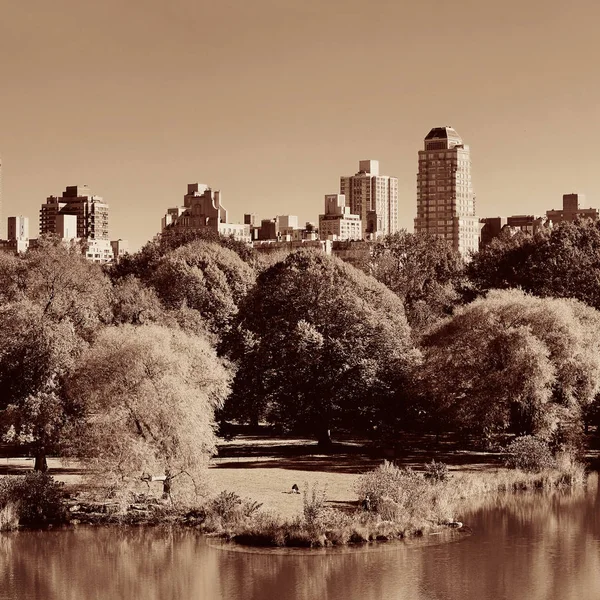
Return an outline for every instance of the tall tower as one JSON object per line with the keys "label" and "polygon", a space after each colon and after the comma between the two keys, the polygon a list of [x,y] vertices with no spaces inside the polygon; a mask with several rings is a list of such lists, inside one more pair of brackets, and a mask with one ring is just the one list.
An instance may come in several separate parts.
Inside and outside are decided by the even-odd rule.
{"label": "tall tower", "polygon": [[398,228],[398,178],[379,174],[379,162],[375,160],[361,160],[359,164],[359,171],[353,176],[341,176],[340,181],[340,194],[345,196],[346,206],[350,208],[350,213],[359,216],[362,222],[363,239],[374,238],[397,232]]}
{"label": "tall tower", "polygon": [[419,151],[419,169],[417,179],[417,216],[414,221],[415,233],[429,233],[448,240],[464,257],[468,257],[470,251],[476,252],[478,248],[480,227],[479,221],[475,214],[475,199],[472,186],[470,150],[451,126],[432,128],[424,140],[424,150]]}

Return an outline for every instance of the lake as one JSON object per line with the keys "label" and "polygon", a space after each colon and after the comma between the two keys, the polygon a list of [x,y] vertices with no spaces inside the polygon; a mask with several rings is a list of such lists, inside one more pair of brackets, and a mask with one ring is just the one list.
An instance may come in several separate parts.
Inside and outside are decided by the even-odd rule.
{"label": "lake", "polygon": [[392,600],[517,600],[600,600],[600,493],[597,473],[591,475],[586,489],[558,493],[529,493],[484,499],[463,514],[461,519],[473,528],[472,536],[450,533],[407,543],[391,543],[359,549],[324,551],[260,550],[235,548],[205,539],[192,531],[140,528],[101,528],[83,527],[45,532],[23,532],[0,534],[0,598],[31,600],[185,600],[189,599],[212,600]]}

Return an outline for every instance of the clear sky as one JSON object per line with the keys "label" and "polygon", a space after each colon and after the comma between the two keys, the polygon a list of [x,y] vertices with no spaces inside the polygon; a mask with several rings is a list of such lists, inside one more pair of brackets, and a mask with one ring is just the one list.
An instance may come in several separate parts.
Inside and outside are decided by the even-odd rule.
{"label": "clear sky", "polygon": [[0,154],[3,164],[3,234],[7,215],[26,214],[35,234],[39,207],[48,195],[60,195],[67,185],[86,184],[109,203],[111,238],[128,238],[135,249],[158,232],[166,207],[182,204],[187,183],[200,182],[220,190],[231,221],[240,223],[244,212],[254,212],[263,218],[296,213],[302,221],[317,220],[325,194],[339,192],[339,176],[356,173],[359,159],[379,159],[382,173],[399,177],[400,225],[411,230],[416,210],[417,152],[431,126],[452,125],[471,148],[478,216],[538,213],[560,206],[562,193],[583,192],[592,206],[600,207],[600,70],[600,4],[595,0],[505,0],[501,3],[484,0],[219,0],[0,0]]}

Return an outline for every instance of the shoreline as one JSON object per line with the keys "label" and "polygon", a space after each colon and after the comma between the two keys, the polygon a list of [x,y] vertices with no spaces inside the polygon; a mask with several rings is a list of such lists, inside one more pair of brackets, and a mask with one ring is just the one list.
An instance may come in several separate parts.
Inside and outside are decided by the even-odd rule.
{"label": "shoreline", "polygon": [[[208,468],[209,494],[205,502],[194,509],[178,508],[159,498],[161,483],[154,483],[134,499],[106,500],[84,482],[85,470],[79,465],[50,458],[50,474],[65,485],[67,511],[71,526],[171,526],[196,529],[202,534],[247,547],[325,548],[374,544],[438,535],[448,530],[446,523],[461,520],[461,515],[485,498],[542,489],[568,489],[586,485],[579,477],[584,472],[567,474],[558,470],[548,470],[542,473],[526,473],[500,466],[497,453],[438,448],[425,451],[415,447],[403,465],[421,467],[413,474],[422,481],[427,459],[449,459],[446,481],[438,482],[431,498],[408,512],[389,517],[365,510],[360,503],[356,485],[359,478],[384,461],[383,457],[370,454],[371,448],[357,443],[339,443],[334,453],[322,454],[312,440],[248,436],[239,436],[235,441],[222,443],[220,456]],[[25,474],[31,459],[7,459],[0,462],[0,474]],[[306,507],[311,486],[322,495],[317,507]],[[291,494],[290,489],[297,482],[302,493]],[[443,505],[432,512],[432,505]]]}

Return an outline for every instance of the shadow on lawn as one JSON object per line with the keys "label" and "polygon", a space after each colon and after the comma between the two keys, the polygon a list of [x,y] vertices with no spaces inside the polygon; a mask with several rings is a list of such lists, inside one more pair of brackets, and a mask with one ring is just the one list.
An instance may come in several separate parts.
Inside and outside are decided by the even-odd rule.
{"label": "shadow on lawn", "polygon": [[[3,464],[0,458],[0,476],[5,475],[25,475],[28,473],[33,472],[33,461],[21,464],[15,464],[13,463]],[[52,476],[63,475],[83,475],[89,472],[87,470],[75,467],[50,467],[47,473]]]}
{"label": "shadow on lawn", "polygon": [[237,469],[274,468],[294,470],[357,474],[372,470],[384,460],[389,460],[402,467],[411,467],[417,471],[433,460],[444,462],[451,467],[458,467],[467,471],[476,471],[502,465],[501,454],[458,450],[450,443],[431,444],[429,440],[421,441],[420,446],[411,440],[393,450],[377,448],[367,442],[362,444],[341,442],[333,444],[326,453],[315,444],[299,440],[297,445],[289,444],[276,444],[272,438],[265,444],[261,444],[261,440],[257,438],[255,444],[230,444],[219,447],[219,455],[211,460],[213,468],[233,468]]}

